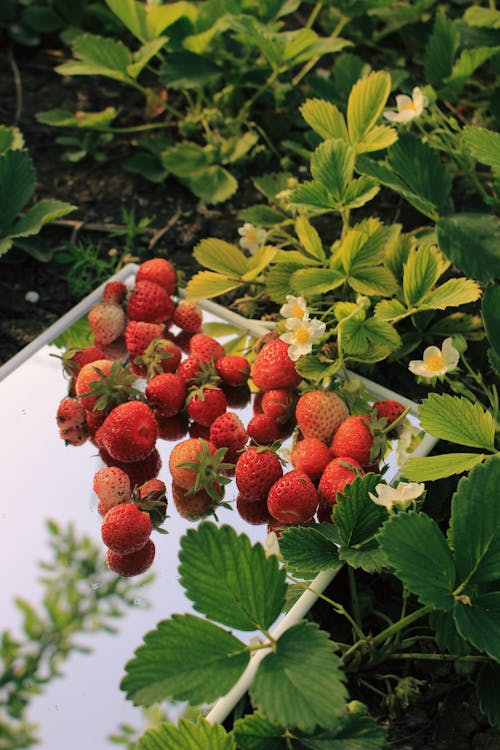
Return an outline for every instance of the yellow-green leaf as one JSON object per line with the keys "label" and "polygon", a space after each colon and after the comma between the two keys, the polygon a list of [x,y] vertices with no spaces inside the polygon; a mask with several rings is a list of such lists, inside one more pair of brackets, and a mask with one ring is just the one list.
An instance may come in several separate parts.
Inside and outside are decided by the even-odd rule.
{"label": "yellow-green leaf", "polygon": [[363,138],[360,142],[356,144],[356,149],[357,153],[365,153],[372,152],[387,148],[395,142],[398,138],[397,130],[387,125],[379,125],[372,128]]}
{"label": "yellow-green leaf", "polygon": [[320,295],[338,287],[345,281],[345,276],[337,271],[319,268],[315,269],[301,269],[293,273],[289,278],[289,282],[291,289],[295,294],[308,296],[315,295]]}
{"label": "yellow-green leaf", "polygon": [[311,172],[313,177],[323,185],[336,201],[342,201],[345,192],[353,176],[355,156],[353,148],[347,143],[340,139],[330,139],[320,144],[311,157]]}
{"label": "yellow-green leaf", "polygon": [[395,320],[406,315],[406,309],[402,303],[395,299],[391,299],[389,300],[382,300],[375,306],[374,314],[376,318],[387,321]]}
{"label": "yellow-green leaf", "polygon": [[307,99],[300,109],[301,114],[312,129],[325,139],[332,138],[339,138],[348,141],[348,136],[347,129],[343,115],[337,107],[329,101],[318,99]]}
{"label": "yellow-green leaf", "polygon": [[375,125],[384,110],[391,88],[391,78],[389,73],[383,71],[371,72],[367,77],[359,80],[353,87],[349,96],[347,110],[347,123],[350,140],[355,146],[365,139],[367,134]]}
{"label": "yellow-green leaf", "polygon": [[414,306],[429,292],[439,278],[440,270],[438,259],[439,251],[434,247],[427,245],[423,245],[409,254],[407,261],[404,267],[403,284],[403,292],[405,301],[408,306]]}
{"label": "yellow-green leaf", "polygon": [[254,280],[273,260],[277,252],[277,248],[270,246],[263,246],[258,249],[248,261],[248,271],[241,277],[243,281],[248,282]]}
{"label": "yellow-green leaf", "polygon": [[348,282],[351,287],[360,294],[364,294],[370,296],[391,296],[396,290],[398,285],[397,281],[389,269],[382,266],[371,266],[363,268],[357,268],[353,274],[349,275]]}
{"label": "yellow-green leaf", "polygon": [[241,286],[241,282],[224,275],[208,271],[202,271],[195,275],[188,283],[186,287],[186,299],[193,301],[215,297],[226,293]]}
{"label": "yellow-green leaf", "polygon": [[215,238],[204,238],[194,249],[194,255],[197,261],[203,266],[211,270],[230,275],[240,277],[247,272],[249,265],[248,258],[235,246],[225,241]]}
{"label": "yellow-green leaf", "polygon": [[424,309],[444,309],[448,307],[454,307],[467,304],[475,301],[480,298],[481,289],[478,283],[472,279],[460,278],[449,280],[435,289],[426,294],[419,304],[419,308]]}
{"label": "yellow-green leaf", "polygon": [[307,218],[303,216],[299,216],[296,220],[295,225],[295,231],[300,242],[303,247],[310,255],[319,260],[325,260],[325,254],[319,234],[313,225],[309,222]]}

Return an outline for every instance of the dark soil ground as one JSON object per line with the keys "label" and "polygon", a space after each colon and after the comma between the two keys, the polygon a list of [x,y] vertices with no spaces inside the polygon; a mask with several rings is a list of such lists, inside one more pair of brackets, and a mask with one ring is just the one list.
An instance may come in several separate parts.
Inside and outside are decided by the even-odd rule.
{"label": "dark soil ground", "polygon": [[[61,160],[61,147],[54,142],[61,132],[38,123],[34,117],[37,112],[55,108],[96,110],[122,104],[124,90],[103,79],[78,78],[66,81],[52,71],[60,60],[58,51],[20,48],[9,49],[4,45],[0,57],[0,123],[20,127],[36,168],[38,181],[35,198],[55,198],[72,203],[78,208],[58,225],[42,232],[54,250],[64,248],[66,241],[102,242],[104,253],[121,241],[109,235],[115,224],[123,226],[123,210],[134,211],[136,220],[152,219],[148,229],[137,238],[133,254],[139,260],[158,255],[167,257],[189,276],[196,267],[191,254],[194,247],[202,238],[214,236],[234,242],[237,238],[238,210],[259,199],[249,180],[231,201],[208,209],[198,204],[191,194],[178,183],[153,184],[124,170],[125,145],[117,142],[110,147],[108,161],[99,164],[89,159],[74,165]],[[490,728],[478,709],[473,688],[464,676],[457,675],[449,665],[429,667],[428,663],[418,676],[422,681],[419,695],[410,709],[390,716],[377,697],[367,693],[360,696],[388,728],[389,747],[404,750],[499,750],[500,733]],[[53,262],[39,262],[18,249],[14,249],[1,259],[0,290],[0,363],[5,362],[79,301],[79,294],[67,284],[67,267]],[[31,290],[41,295],[37,303],[30,303],[24,297]],[[133,94],[125,104],[132,113],[135,104]]]}

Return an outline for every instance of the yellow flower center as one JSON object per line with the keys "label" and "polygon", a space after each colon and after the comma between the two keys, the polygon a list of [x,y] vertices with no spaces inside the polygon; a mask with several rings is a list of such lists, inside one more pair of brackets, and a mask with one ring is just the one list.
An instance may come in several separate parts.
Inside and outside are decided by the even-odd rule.
{"label": "yellow flower center", "polygon": [[250,230],[246,232],[245,238],[252,243],[254,243],[257,241],[256,232],[255,230]]}
{"label": "yellow flower center", "polygon": [[294,318],[302,319],[304,316],[304,311],[302,307],[298,304],[294,304],[292,310],[292,316],[290,317],[296,317]]}
{"label": "yellow flower center", "polygon": [[412,111],[416,111],[416,106],[414,102],[412,101],[410,101],[408,102],[402,106],[400,111],[406,111],[410,110]]}
{"label": "yellow flower center", "polygon": [[310,341],[310,334],[307,328],[303,327],[298,329],[294,333],[294,338],[297,343],[300,344],[306,343]]}
{"label": "yellow flower center", "polygon": [[427,359],[425,363],[426,369],[433,372],[438,372],[443,368],[444,364],[443,358],[441,354],[434,354]]}

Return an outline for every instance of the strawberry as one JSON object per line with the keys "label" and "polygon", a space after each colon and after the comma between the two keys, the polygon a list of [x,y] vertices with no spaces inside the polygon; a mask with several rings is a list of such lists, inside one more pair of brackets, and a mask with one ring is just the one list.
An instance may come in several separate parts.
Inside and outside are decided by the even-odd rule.
{"label": "strawberry", "polygon": [[345,456],[355,459],[362,465],[369,464],[375,457],[371,456],[372,448],[374,441],[374,436],[370,428],[370,415],[358,415],[348,417],[340,424],[335,433],[330,447],[332,455],[336,458]]}
{"label": "strawberry", "polygon": [[131,491],[130,480],[127,474],[121,469],[117,467],[103,467],[95,473],[93,480],[93,489],[99,499],[98,507],[98,511],[102,517],[113,507],[121,503],[131,501]]}
{"label": "strawberry", "polygon": [[280,427],[276,419],[269,415],[264,413],[255,415],[248,423],[247,428],[248,434],[253,441],[260,445],[269,445],[280,439],[281,435]]}
{"label": "strawberry", "polygon": [[142,355],[134,360],[134,364],[147,368],[145,376],[147,381],[162,372],[175,372],[181,360],[182,353],[179,347],[169,339],[161,338],[154,338]]}
{"label": "strawberry", "polygon": [[295,368],[295,363],[288,357],[288,345],[284,342],[278,339],[273,339],[264,344],[257,356],[252,366],[251,375],[255,386],[261,391],[266,391],[276,389],[281,389],[292,390],[300,383],[302,378],[297,372]]}
{"label": "strawberry", "polygon": [[65,372],[72,377],[76,377],[83,366],[100,359],[106,359],[101,349],[94,345],[91,345],[82,349],[72,348],[68,349],[60,358]]}
{"label": "strawberry", "polygon": [[350,457],[345,457],[341,456],[330,461],[325,468],[321,477],[318,487],[318,491],[320,508],[326,507],[331,508],[337,501],[337,495],[342,492],[346,484],[350,484],[357,476],[363,474],[363,470],[359,462]]}
{"label": "strawberry", "polygon": [[149,515],[141,510],[133,503],[122,503],[111,508],[104,517],[101,528],[101,536],[105,545],[114,552],[123,555],[131,554],[144,547],[150,536],[153,527]]}
{"label": "strawberry", "polygon": [[95,435],[97,431],[104,421],[107,415],[106,410],[98,410],[97,409],[90,411],[86,411],[86,423],[89,436],[94,443],[95,441]]}
{"label": "strawberry", "polygon": [[127,312],[129,319],[154,323],[161,323],[168,320],[172,317],[175,307],[173,300],[164,288],[155,283],[145,280],[136,282],[130,293],[127,306]]}
{"label": "strawberry", "polygon": [[214,444],[217,448],[226,447],[230,452],[234,453],[243,449],[247,442],[248,438],[247,432],[240,418],[234,412],[225,412],[216,418],[210,427],[210,442]]}
{"label": "strawberry", "polygon": [[312,519],[318,507],[318,494],[315,486],[311,480],[306,474],[294,470],[284,475],[273,484],[269,491],[267,501],[268,510],[273,518],[281,523],[289,524],[304,523]]}
{"label": "strawberry", "polygon": [[126,316],[121,306],[111,302],[99,302],[91,308],[87,316],[90,327],[94,336],[95,341],[101,345],[105,345],[114,341],[125,331],[126,323]]}
{"label": "strawberry", "polygon": [[227,407],[225,395],[221,389],[212,385],[206,385],[199,388],[191,389],[188,395],[186,408],[188,416],[195,422],[203,426],[208,427],[214,422],[216,418],[224,413]]}
{"label": "strawberry", "polygon": [[280,389],[273,389],[262,393],[261,406],[262,412],[272,417],[279,422],[283,423],[289,420],[293,416],[296,398],[294,393],[288,390]]}
{"label": "strawberry", "polygon": [[200,489],[204,489],[214,501],[218,502],[221,498],[221,485],[226,485],[230,480],[226,477],[222,476],[222,472],[230,466],[223,461],[227,449],[223,448],[217,449],[212,443],[200,438],[189,438],[175,445],[170,455],[169,466],[173,481],[184,489],[189,490],[192,494],[197,493]]}
{"label": "strawberry", "polygon": [[103,344],[102,342],[98,342],[100,347],[101,347],[106,359],[115,360],[123,360],[127,357],[128,353],[126,345],[125,335],[123,334],[109,344]]}
{"label": "strawberry", "polygon": [[119,361],[105,360],[98,360],[83,367],[78,375],[75,386],[76,393],[85,410],[104,409],[110,410],[115,406],[125,402],[139,393],[137,389],[133,387],[135,377],[128,366],[123,366]]}
{"label": "strawberry", "polygon": [[183,300],[178,303],[173,315],[173,321],[176,326],[187,333],[197,333],[201,330],[203,319],[203,314],[199,305],[194,302]]}
{"label": "strawberry", "polygon": [[104,359],[100,359],[83,366],[79,372],[75,382],[75,390],[80,402],[85,410],[90,411],[93,409],[98,398],[97,394],[91,396],[86,394],[93,393],[94,385],[99,381],[103,381],[110,374],[113,364],[113,360]]}
{"label": "strawberry", "polygon": [[183,410],[186,398],[187,392],[186,384],[183,378],[177,374],[168,372],[164,372],[153,377],[148,383],[145,390],[145,394],[149,404],[164,417],[170,417],[178,414]]}
{"label": "strawberry", "polygon": [[140,321],[132,320],[128,322],[125,333],[126,346],[132,360],[142,355],[152,341],[162,335],[164,330],[164,325],[157,323],[149,323],[145,321]]}
{"label": "strawberry", "polygon": [[272,449],[250,446],[238,458],[235,470],[235,480],[240,493],[248,499],[265,499],[271,487],[283,474],[283,469],[277,454]]}
{"label": "strawberry", "polygon": [[378,419],[386,418],[388,425],[392,424],[404,411],[404,407],[398,402],[394,400],[387,400],[383,401],[374,402],[372,407],[375,411]]}
{"label": "strawberry", "polygon": [[148,539],[145,545],[139,550],[130,554],[124,555],[108,550],[106,556],[106,563],[111,570],[121,577],[132,577],[146,572],[152,565],[155,555],[155,546],[152,540]]}
{"label": "strawberry", "polygon": [[310,437],[297,442],[291,453],[291,462],[294,468],[299,471],[308,475],[314,483],[318,482],[327,464],[333,459],[330,450],[327,445],[318,438]]}
{"label": "strawberry", "polygon": [[157,477],[162,467],[162,461],[159,451],[155,448],[145,459],[134,462],[124,462],[113,459],[104,448],[99,447],[99,454],[104,463],[108,466],[116,466],[124,471],[128,476],[130,480],[130,486],[134,488],[141,485],[149,479]]}
{"label": "strawberry", "polygon": [[199,361],[203,362],[216,361],[225,355],[224,347],[214,338],[206,334],[200,333],[196,333],[190,338],[189,352],[190,356],[196,357]]}
{"label": "strawberry", "polygon": [[175,292],[177,284],[177,277],[175,269],[171,262],[163,258],[154,258],[149,260],[144,261],[139,267],[136,274],[136,282],[144,280],[155,283],[164,288],[170,296]]}
{"label": "strawberry", "polygon": [[111,302],[117,304],[124,302],[128,292],[126,285],[119,281],[111,281],[106,283],[102,295],[102,300],[105,302]]}
{"label": "strawberry", "polygon": [[81,427],[86,424],[86,412],[79,400],[68,397],[62,400],[59,405],[56,414],[56,420],[61,433],[61,435],[70,428]]}
{"label": "strawberry", "polygon": [[152,478],[141,485],[134,491],[132,499],[139,509],[148,513],[152,521],[154,527],[156,528],[166,519],[167,500],[165,483],[161,480],[157,478]]}
{"label": "strawberry", "polygon": [[250,500],[243,495],[239,494],[236,499],[236,507],[237,511],[243,520],[252,525],[260,525],[269,523],[272,519],[267,506],[267,499],[255,500],[250,499]]}
{"label": "strawberry", "polygon": [[340,424],[349,414],[347,405],[337,394],[331,391],[313,390],[302,394],[297,401],[295,412],[297,424],[304,438],[315,437],[326,443],[330,442],[334,433]]}
{"label": "strawberry", "polygon": [[217,373],[224,384],[233,387],[239,387],[247,384],[250,373],[250,364],[245,357],[236,355],[225,355],[217,359],[215,366]]}
{"label": "strawberry", "polygon": [[72,427],[60,432],[60,437],[64,440],[66,445],[78,446],[83,444],[88,440],[89,434],[85,424],[80,426]]}
{"label": "strawberry", "polygon": [[[212,514],[217,504],[205,489],[201,489],[193,494],[173,481],[172,488],[172,495],[175,506],[180,516],[188,520],[193,521],[206,516]],[[215,485],[214,488],[217,495],[222,499],[223,489],[220,485]]]}
{"label": "strawberry", "polygon": [[154,450],[158,433],[158,428],[152,410],[147,404],[137,401],[131,401],[116,406],[110,413],[96,434],[100,446],[104,447],[111,457],[122,462],[136,462],[144,459]]}
{"label": "strawberry", "polygon": [[201,362],[195,357],[190,356],[185,359],[181,361],[177,369],[177,374],[181,376],[185,380],[186,384],[192,384],[195,380],[199,374],[201,370]]}

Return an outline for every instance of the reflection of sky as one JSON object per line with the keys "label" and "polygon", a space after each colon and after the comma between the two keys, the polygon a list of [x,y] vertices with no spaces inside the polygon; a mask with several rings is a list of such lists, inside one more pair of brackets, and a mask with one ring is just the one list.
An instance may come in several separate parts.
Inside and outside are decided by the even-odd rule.
{"label": "reflection of sky", "polygon": [[[38,561],[52,559],[45,523],[51,517],[64,527],[71,521],[82,534],[89,534],[105,552],[100,536],[100,518],[96,509],[97,499],[92,490],[93,475],[103,465],[91,442],[79,447],[65,446],[59,436],[55,420],[57,405],[67,392],[59,360],[48,355],[55,348],[43,347],[3,381],[0,388],[0,411],[4,436],[3,457],[3,488],[0,510],[0,565],[3,572],[0,629],[8,628],[18,635],[21,621],[12,599],[20,594],[38,609],[43,590],[36,580],[39,574]],[[125,616],[115,622],[120,633],[76,636],[75,640],[94,649],[92,655],[73,654],[62,666],[63,676],[47,686],[41,696],[34,696],[28,719],[39,724],[40,750],[62,750],[67,747],[69,731],[72,750],[111,747],[104,739],[124,721],[139,727],[143,724],[142,712],[127,701],[118,686],[124,674],[124,667],[148,630],[175,612],[193,611],[180,586],[177,573],[179,540],[184,531],[193,524],[181,518],[170,500],[166,525],[168,536],[155,534],[156,558],[152,568],[156,580],[145,589],[138,589],[137,606],[126,611]],[[254,541],[264,541],[266,526],[250,526],[239,517],[235,510],[218,510],[219,523],[230,523]],[[169,489],[168,458],[172,443],[158,440],[163,466],[160,475]],[[253,413],[249,405],[240,415],[246,425]],[[232,483],[226,491],[226,500],[235,500],[235,487]],[[216,320],[211,313],[205,313],[205,321]],[[144,599],[152,604],[152,608],[144,608]]]}

